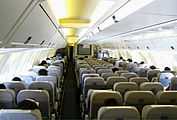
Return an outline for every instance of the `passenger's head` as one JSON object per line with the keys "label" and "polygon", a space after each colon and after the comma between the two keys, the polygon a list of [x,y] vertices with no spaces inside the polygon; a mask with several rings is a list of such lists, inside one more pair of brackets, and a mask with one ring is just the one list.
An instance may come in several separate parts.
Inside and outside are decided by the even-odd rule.
{"label": "passenger's head", "polygon": [[116,68],[112,68],[113,73],[116,73],[114,72],[119,71],[119,69],[115,67]]}
{"label": "passenger's head", "polygon": [[0,85],[0,89],[6,89],[6,86],[5,85],[1,83]]}
{"label": "passenger's head", "polygon": [[44,59],[39,65],[43,66],[47,66],[48,65],[46,61]]}
{"label": "passenger's head", "polygon": [[44,76],[42,75],[47,76],[48,75],[48,71],[45,69],[41,69],[38,71],[38,75],[41,75]]}
{"label": "passenger's head", "polygon": [[168,67],[166,67],[165,66],[164,71],[170,71],[172,70]]}
{"label": "passenger's head", "polygon": [[123,60],[123,57],[121,55],[119,59],[122,60]]}
{"label": "passenger's head", "polygon": [[35,100],[31,99],[26,99],[24,100],[19,103],[18,104],[18,109],[29,110],[39,109],[39,105],[38,104]]}
{"label": "passenger's head", "polygon": [[126,60],[129,62],[133,62],[133,60],[129,58],[129,59]]}
{"label": "passenger's head", "polygon": [[17,77],[15,77],[11,80],[14,81],[22,81],[21,78]]}
{"label": "passenger's head", "polygon": [[153,69],[152,70],[157,68],[153,65],[149,67],[151,68],[149,69]]}
{"label": "passenger's head", "polygon": [[114,99],[108,99],[104,101],[104,105],[107,106],[117,106],[118,104],[116,100]]}
{"label": "passenger's head", "polygon": [[144,61],[141,61],[140,64],[144,64]]}

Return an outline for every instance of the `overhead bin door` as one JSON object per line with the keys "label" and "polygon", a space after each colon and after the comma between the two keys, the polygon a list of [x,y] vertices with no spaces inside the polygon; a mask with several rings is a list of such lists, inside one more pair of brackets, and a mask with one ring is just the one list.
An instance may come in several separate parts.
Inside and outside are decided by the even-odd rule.
{"label": "overhead bin door", "polygon": [[[19,43],[28,45],[29,44],[35,45],[50,46],[52,44],[50,40],[52,39],[55,34],[57,30],[56,29],[51,22],[47,16],[41,8],[40,6],[36,6],[33,11],[32,11],[28,17],[20,27],[16,33],[13,37],[11,41],[14,43],[12,44],[17,43],[15,44]],[[27,43],[27,41],[29,38],[30,40]]]}
{"label": "overhead bin door", "polygon": [[12,28],[17,20],[25,9],[29,4],[31,0],[0,0],[0,41],[1,43],[3,39],[4,40],[8,33]]}

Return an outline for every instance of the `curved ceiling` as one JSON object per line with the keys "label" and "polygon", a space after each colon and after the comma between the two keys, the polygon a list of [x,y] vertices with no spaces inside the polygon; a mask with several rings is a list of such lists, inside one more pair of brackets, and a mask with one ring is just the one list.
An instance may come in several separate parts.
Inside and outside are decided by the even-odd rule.
{"label": "curved ceiling", "polygon": [[[112,2],[115,0],[48,0],[49,3],[56,17],[57,18],[60,25],[66,31],[65,35],[69,44],[74,44],[78,39],[79,33],[78,31],[84,28],[88,28],[91,24],[93,21],[92,17],[94,12],[96,9],[99,3],[103,2],[104,1],[109,1],[111,4],[112,6]],[[99,14],[103,14],[101,13],[96,13]]]}

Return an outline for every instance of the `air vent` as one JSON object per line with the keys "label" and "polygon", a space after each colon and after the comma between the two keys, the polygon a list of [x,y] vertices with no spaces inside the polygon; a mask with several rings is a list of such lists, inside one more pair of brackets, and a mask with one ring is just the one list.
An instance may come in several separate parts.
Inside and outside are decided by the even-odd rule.
{"label": "air vent", "polygon": [[173,50],[175,49],[174,46],[169,47]]}
{"label": "air vent", "polygon": [[49,47],[51,45],[51,41],[48,45]]}
{"label": "air vent", "polygon": [[25,42],[24,43],[24,44],[28,44],[32,39],[32,36],[29,36]]}
{"label": "air vent", "polygon": [[98,31],[100,32],[101,31],[100,27],[97,27]]}
{"label": "air vent", "polygon": [[112,16],[113,19],[115,23],[118,23],[120,21],[116,20],[116,16]]}
{"label": "air vent", "polygon": [[41,45],[43,45],[45,41],[44,39],[40,44]]}

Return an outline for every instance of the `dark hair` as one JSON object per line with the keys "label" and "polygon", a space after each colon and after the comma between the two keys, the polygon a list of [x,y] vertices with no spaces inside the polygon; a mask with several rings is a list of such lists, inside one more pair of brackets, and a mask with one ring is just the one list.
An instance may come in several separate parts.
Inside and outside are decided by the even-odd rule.
{"label": "dark hair", "polygon": [[144,61],[141,61],[140,64],[144,64]]}
{"label": "dark hair", "polygon": [[48,63],[44,60],[42,60],[42,62],[38,65],[42,65],[43,66],[47,64]]}
{"label": "dark hair", "polygon": [[38,71],[38,75],[43,75],[47,76],[48,75],[48,71],[45,69],[41,69]]}
{"label": "dark hair", "polygon": [[115,99],[111,98],[112,99],[107,99],[104,101],[104,105],[107,106],[114,106],[118,105],[117,101]]}
{"label": "dark hair", "polygon": [[122,61],[123,57],[121,55],[119,59],[121,59]]}
{"label": "dark hair", "polygon": [[46,60],[50,60],[50,58],[46,58]]}
{"label": "dark hair", "polygon": [[17,77],[15,77],[11,80],[14,81],[22,81],[21,78]]}
{"label": "dark hair", "polygon": [[165,67],[164,69],[165,71],[169,71],[172,70],[168,67]]}
{"label": "dark hair", "polygon": [[6,86],[4,84],[0,84],[0,89],[6,89]]}
{"label": "dark hair", "polygon": [[17,109],[30,110],[39,109],[39,106],[38,106],[36,101],[32,99],[26,99],[18,103],[17,107],[19,108]]}
{"label": "dark hair", "polygon": [[116,68],[112,68],[113,73],[116,73],[114,72],[119,71],[119,69],[115,67]]}
{"label": "dark hair", "polygon": [[153,64],[151,67],[150,65],[150,69],[156,69],[156,68]]}
{"label": "dark hair", "polygon": [[130,59],[127,59],[128,62],[132,62],[133,60],[129,58]]}

